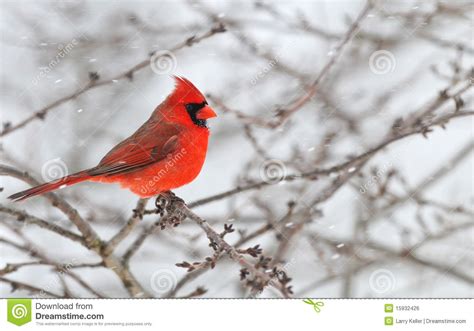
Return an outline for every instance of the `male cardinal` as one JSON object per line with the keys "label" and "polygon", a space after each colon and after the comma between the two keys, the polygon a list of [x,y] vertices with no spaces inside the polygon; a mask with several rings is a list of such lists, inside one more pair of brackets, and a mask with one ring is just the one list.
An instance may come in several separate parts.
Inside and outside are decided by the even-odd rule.
{"label": "male cardinal", "polygon": [[84,181],[90,181],[106,183],[118,183],[143,198],[151,197],[181,186],[190,182],[199,174],[204,162],[208,146],[209,131],[206,120],[217,115],[208,104],[202,93],[187,79],[175,76],[176,85],[174,90],[154,111],[151,116],[137,131],[110,150],[95,167],[72,174],[48,183],[43,184],[12,195],[8,198],[18,201],[25,199]]}

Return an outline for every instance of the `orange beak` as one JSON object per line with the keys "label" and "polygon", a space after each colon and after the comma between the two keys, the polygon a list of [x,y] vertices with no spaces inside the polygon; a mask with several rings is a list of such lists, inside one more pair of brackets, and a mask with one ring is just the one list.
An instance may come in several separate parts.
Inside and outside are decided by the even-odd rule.
{"label": "orange beak", "polygon": [[196,116],[197,119],[204,120],[215,117],[217,117],[217,116],[213,109],[209,106],[206,106],[199,110]]}

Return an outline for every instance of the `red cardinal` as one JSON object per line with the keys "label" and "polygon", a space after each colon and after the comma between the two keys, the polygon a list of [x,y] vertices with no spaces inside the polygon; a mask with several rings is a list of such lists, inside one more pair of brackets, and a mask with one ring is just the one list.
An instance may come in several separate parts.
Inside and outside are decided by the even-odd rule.
{"label": "red cardinal", "polygon": [[209,134],[206,120],[216,116],[215,112],[211,109],[202,93],[187,79],[175,76],[176,84],[174,91],[155,110],[147,121],[132,135],[117,145],[105,155],[97,166],[72,174],[51,182],[40,185],[12,195],[8,198],[18,201],[25,199],[84,181],[91,181],[107,183],[119,183],[141,197],[151,197],[181,186],[190,182],[198,175],[203,165],[207,151]]}

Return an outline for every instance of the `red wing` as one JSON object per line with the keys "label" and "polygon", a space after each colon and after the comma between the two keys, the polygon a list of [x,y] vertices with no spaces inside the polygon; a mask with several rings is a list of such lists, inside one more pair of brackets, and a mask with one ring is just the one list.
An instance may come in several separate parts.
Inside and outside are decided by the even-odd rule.
{"label": "red wing", "polygon": [[177,127],[173,125],[160,124],[158,129],[150,130],[146,124],[131,136],[113,148],[101,161],[98,166],[89,170],[88,174],[92,176],[103,175],[114,175],[126,173],[139,169],[157,162],[166,158],[166,156],[176,150],[178,146],[178,135],[179,131]]}

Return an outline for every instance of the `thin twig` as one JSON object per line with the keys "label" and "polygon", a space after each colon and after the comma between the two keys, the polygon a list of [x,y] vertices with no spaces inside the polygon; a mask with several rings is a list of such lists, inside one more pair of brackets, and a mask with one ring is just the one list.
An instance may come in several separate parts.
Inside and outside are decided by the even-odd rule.
{"label": "thin twig", "polygon": [[147,203],[149,199],[139,199],[135,208],[132,215],[125,226],[121,228],[119,232],[113,237],[109,241],[104,247],[103,251],[105,255],[110,255],[121,242],[128,236],[143,217],[143,212]]}
{"label": "thin twig", "polygon": [[54,232],[63,237],[70,239],[79,243],[87,247],[86,243],[84,240],[84,238],[76,234],[57,225],[48,222],[35,216],[29,214],[23,211],[20,211],[13,209],[0,205],[0,212],[9,214],[15,217],[18,222],[23,222],[29,224],[33,224],[38,226],[44,229]]}

